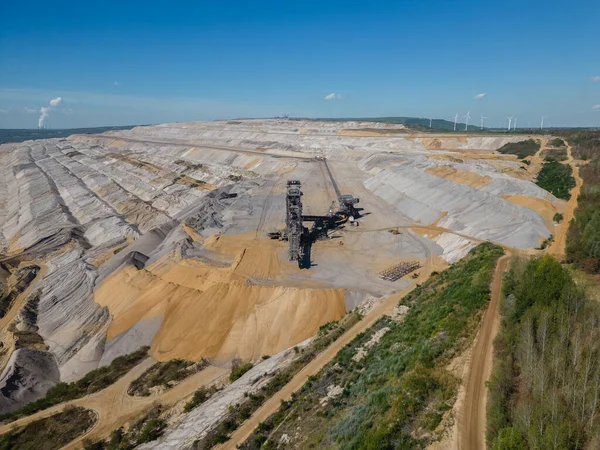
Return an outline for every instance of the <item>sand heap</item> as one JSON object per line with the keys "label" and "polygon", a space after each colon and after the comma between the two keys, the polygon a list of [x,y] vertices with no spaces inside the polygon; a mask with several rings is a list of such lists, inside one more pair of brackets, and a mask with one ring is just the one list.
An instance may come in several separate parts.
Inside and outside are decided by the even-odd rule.
{"label": "sand heap", "polygon": [[[280,267],[272,245],[268,242],[246,243],[248,247],[239,248],[236,262],[229,268],[218,268],[197,260],[175,258],[171,253],[143,270],[127,266],[108,277],[96,291],[94,300],[102,306],[107,306],[113,318],[107,337],[108,345],[133,328],[148,323],[151,327],[157,320],[161,323],[151,345],[152,355],[160,360],[179,358],[197,360],[203,357],[223,362],[237,356],[246,360],[256,360],[265,355],[271,355],[290,347],[316,334],[320,326],[330,321],[339,319],[345,314],[344,289],[301,288],[284,286],[256,285],[248,281],[253,277],[273,279],[279,275]],[[237,239],[244,246],[244,240],[231,235],[224,246],[231,252]]]}

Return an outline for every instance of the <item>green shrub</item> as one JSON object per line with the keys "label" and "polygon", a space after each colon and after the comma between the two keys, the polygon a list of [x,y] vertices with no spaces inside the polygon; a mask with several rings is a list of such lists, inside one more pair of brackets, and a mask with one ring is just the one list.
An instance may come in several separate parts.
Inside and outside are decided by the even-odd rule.
{"label": "green shrub", "polygon": [[195,392],[192,398],[184,407],[184,412],[189,412],[209,399],[214,393],[218,391],[217,387],[212,386],[208,388],[202,387]]}
{"label": "green shrub", "polygon": [[567,200],[570,199],[571,195],[569,191],[576,185],[575,180],[572,175],[572,169],[570,165],[562,164],[557,161],[549,158],[544,164],[537,178],[536,184],[551,193],[558,198]]}
{"label": "green shrub", "polygon": [[557,212],[553,217],[553,221],[557,223],[563,222],[562,221],[564,217],[562,213]]}
{"label": "green shrub", "polygon": [[253,368],[253,364],[249,362],[242,363],[242,362],[234,360],[229,378],[231,383],[235,381],[241,377],[247,372]]}
{"label": "green shrub", "polygon": [[128,389],[129,395],[149,396],[151,393],[150,389],[157,386],[163,386],[168,389],[178,382],[194,374],[207,367],[209,363],[204,359],[197,363],[180,359],[176,359],[165,362],[158,362],[148,369],[139,377],[132,381]]}
{"label": "green shrub", "polygon": [[511,154],[516,155],[519,159],[523,159],[529,156],[533,156],[540,148],[540,142],[535,139],[527,139],[529,140],[513,143],[509,143],[505,145],[498,149],[498,152],[505,154]]}

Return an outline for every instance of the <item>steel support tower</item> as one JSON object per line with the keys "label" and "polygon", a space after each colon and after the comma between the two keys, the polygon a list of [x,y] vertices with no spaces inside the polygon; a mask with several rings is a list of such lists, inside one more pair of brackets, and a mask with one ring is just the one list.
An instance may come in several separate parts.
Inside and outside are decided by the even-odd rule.
{"label": "steel support tower", "polygon": [[287,183],[286,208],[286,232],[289,245],[289,259],[292,261],[301,259],[303,255],[302,236],[303,232],[301,192],[301,183],[297,180],[289,180]]}

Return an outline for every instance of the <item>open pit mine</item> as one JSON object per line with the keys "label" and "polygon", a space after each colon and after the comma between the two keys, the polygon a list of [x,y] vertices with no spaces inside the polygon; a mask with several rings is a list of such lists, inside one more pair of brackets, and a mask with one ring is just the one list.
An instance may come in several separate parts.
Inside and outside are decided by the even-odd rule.
{"label": "open pit mine", "polygon": [[[438,270],[462,258],[472,247],[485,240],[519,249],[536,248],[555,231],[552,218],[565,204],[535,184],[526,164],[514,157],[495,151],[506,143],[527,140],[527,136],[500,136],[414,134],[400,125],[270,119],[168,124],[90,135],[0,145],[0,412],[7,413],[43,396],[54,384],[78,380],[90,371],[147,345],[154,360],[208,360],[211,368],[227,369],[234,359],[255,362],[254,376],[270,372],[290,359],[289,349],[304,345],[325,324],[340,319],[350,310],[373,308],[379,301],[413,284],[420,270]],[[184,416],[155,448],[181,448],[195,440],[243,389],[224,395]]]}

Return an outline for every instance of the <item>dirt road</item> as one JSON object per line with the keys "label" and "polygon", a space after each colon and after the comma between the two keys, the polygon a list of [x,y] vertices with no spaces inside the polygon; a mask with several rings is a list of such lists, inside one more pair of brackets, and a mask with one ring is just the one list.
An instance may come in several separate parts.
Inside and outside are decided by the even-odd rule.
{"label": "dirt road", "polygon": [[[498,263],[492,284],[492,296],[490,304],[486,312],[473,349],[468,371],[469,375],[466,384],[465,400],[457,414],[457,431],[456,442],[458,450],[476,450],[485,449],[487,388],[486,383],[491,373],[493,357],[493,342],[499,330],[500,321],[499,310],[501,291],[502,274],[507,268],[511,254],[509,251]],[[577,199],[583,182],[579,174],[579,169],[575,164],[572,154],[571,147],[567,144],[568,159],[563,163],[571,165],[576,182],[576,186],[571,191],[571,199],[568,201],[563,220],[555,229],[555,240],[547,250],[548,253],[560,258],[565,256],[566,237],[571,219],[577,206]],[[541,152],[546,149],[547,139],[543,139],[540,150],[533,159],[540,169],[543,163]]]}
{"label": "dirt road", "polygon": [[305,383],[309,376],[317,374],[327,363],[333,359],[342,348],[352,341],[356,335],[365,331],[384,315],[392,313],[399,300],[411,291],[419,284],[427,280],[433,270],[433,262],[430,257],[414,283],[409,287],[387,298],[378,304],[359,322],[334,342],[307,365],[279,391],[265,402],[256,412],[235,431],[228,442],[215,448],[222,449],[235,449],[237,444],[244,442],[250,435],[258,424],[264,421],[279,409],[282,400],[289,400],[292,394],[301,388]]}
{"label": "dirt road", "polygon": [[491,373],[493,349],[493,341],[499,329],[500,318],[499,309],[503,273],[507,268],[512,255],[509,251],[505,256],[499,259],[493,277],[491,291],[491,299],[482,321],[472,352],[468,379],[466,385],[465,401],[462,406],[462,410],[457,414],[458,428],[457,438],[459,450],[478,450],[486,448],[485,439],[487,391],[486,383]]}
{"label": "dirt road", "polygon": [[575,163],[572,154],[572,147],[567,143],[567,149],[568,159],[562,163],[569,164],[573,171],[573,176],[575,179],[576,185],[570,192],[572,197],[567,201],[567,206],[563,215],[563,220],[555,229],[554,241],[547,250],[548,253],[560,259],[565,256],[566,248],[566,238],[571,220],[573,219],[578,202],[578,198],[583,182],[583,181],[579,174],[579,168]]}
{"label": "dirt road", "polygon": [[150,408],[154,404],[172,405],[196,391],[200,387],[215,383],[230,372],[225,369],[211,366],[186,379],[176,386],[159,395],[146,397],[134,397],[127,394],[127,390],[131,382],[155,363],[154,359],[148,358],[141,363],[112,385],[105,389],[85,397],[68,402],[63,403],[5,425],[0,426],[0,434],[8,432],[11,428],[23,426],[42,418],[48,417],[61,411],[67,406],[79,406],[93,410],[97,416],[97,420],[94,426],[86,433],[67,445],[62,449],[74,449],[82,447],[82,442],[87,439],[96,440],[109,435],[113,430],[118,428]]}

